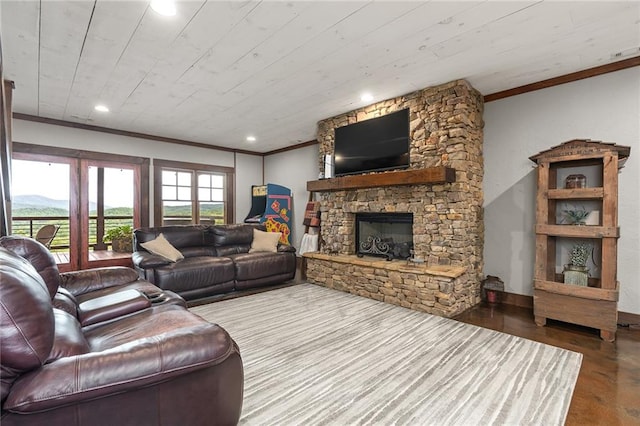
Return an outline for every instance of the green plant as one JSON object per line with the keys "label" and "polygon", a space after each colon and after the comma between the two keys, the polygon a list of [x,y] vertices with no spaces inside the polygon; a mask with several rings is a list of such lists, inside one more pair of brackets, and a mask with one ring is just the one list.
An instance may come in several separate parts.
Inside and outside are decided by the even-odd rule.
{"label": "green plant", "polygon": [[570,264],[576,266],[586,267],[587,259],[588,261],[592,249],[590,245],[585,243],[578,243],[573,246],[570,251]]}
{"label": "green plant", "polygon": [[584,224],[586,219],[590,212],[583,208],[581,209],[573,209],[563,210],[565,217],[569,222],[571,224],[577,225]]}
{"label": "green plant", "polygon": [[103,242],[107,243],[116,240],[132,241],[133,237],[133,228],[129,225],[124,225],[113,228],[108,229],[103,238]]}

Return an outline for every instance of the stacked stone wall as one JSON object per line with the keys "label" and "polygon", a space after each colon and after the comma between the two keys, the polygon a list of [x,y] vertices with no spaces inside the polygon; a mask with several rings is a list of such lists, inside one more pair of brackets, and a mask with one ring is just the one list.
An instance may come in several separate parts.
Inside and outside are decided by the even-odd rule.
{"label": "stacked stone wall", "polygon": [[484,238],[482,181],[483,177],[482,145],[483,141],[483,102],[481,94],[462,79],[439,86],[428,88],[324,120],[318,123],[318,136],[319,146],[318,169],[322,172],[324,155],[334,153],[335,128],[409,108],[410,126],[410,169],[419,169],[437,166],[446,166],[457,170],[455,183],[424,185],[398,186],[321,193],[321,252],[354,255],[354,214],[358,212],[413,212],[414,254],[432,265],[452,265],[465,267],[467,271],[462,278],[466,301],[463,306],[477,304],[483,263],[482,255]]}
{"label": "stacked stone wall", "polygon": [[453,267],[445,271],[429,270],[429,267],[411,266],[402,261],[376,261],[355,258],[351,262],[348,256],[316,254],[307,257],[307,277],[317,284],[384,302],[447,317],[453,316],[472,306],[476,300],[473,288],[469,285],[467,275],[463,273],[464,269]]}

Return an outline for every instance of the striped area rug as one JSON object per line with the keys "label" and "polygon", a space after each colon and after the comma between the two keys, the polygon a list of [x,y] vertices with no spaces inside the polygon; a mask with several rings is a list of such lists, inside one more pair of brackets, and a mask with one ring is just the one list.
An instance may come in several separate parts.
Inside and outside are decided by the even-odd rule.
{"label": "striped area rug", "polygon": [[224,327],[239,344],[245,369],[245,394],[241,424],[254,425],[401,425],[560,425],[564,423],[582,359],[581,354],[482,328],[310,284],[303,284],[192,308],[193,312]]}

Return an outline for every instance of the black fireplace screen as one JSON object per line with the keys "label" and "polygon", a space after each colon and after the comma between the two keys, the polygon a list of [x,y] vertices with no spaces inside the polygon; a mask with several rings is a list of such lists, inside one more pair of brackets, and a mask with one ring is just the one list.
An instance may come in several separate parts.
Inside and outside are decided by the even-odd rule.
{"label": "black fireplace screen", "polygon": [[388,260],[395,259],[406,259],[410,256],[413,249],[413,213],[357,213],[355,230],[356,232],[356,251],[358,256],[370,255],[386,257]]}

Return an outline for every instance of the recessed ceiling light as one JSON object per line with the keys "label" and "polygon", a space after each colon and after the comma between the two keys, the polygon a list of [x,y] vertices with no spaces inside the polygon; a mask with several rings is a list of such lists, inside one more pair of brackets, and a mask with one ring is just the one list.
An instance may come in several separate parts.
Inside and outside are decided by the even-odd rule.
{"label": "recessed ceiling light", "polygon": [[256,141],[256,137],[254,136],[247,136],[246,139],[247,142],[254,142]]}
{"label": "recessed ceiling light", "polygon": [[101,112],[109,112],[109,108],[107,106],[100,104],[94,107],[95,110]]}
{"label": "recessed ceiling light", "polygon": [[362,102],[369,102],[373,100],[373,95],[369,93],[363,93],[360,98]]}
{"label": "recessed ceiling light", "polygon": [[174,0],[151,0],[150,5],[153,10],[159,14],[165,16],[176,16],[176,6]]}

